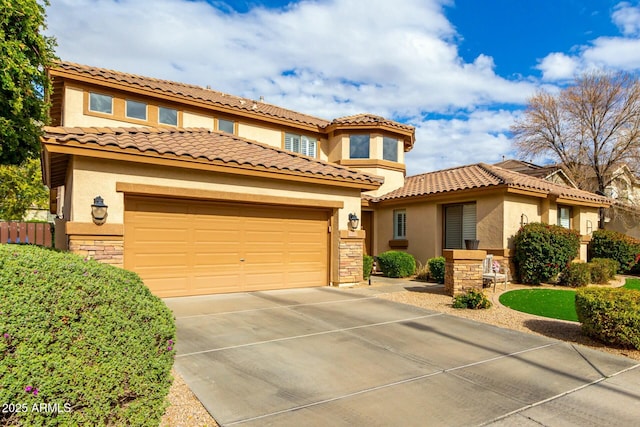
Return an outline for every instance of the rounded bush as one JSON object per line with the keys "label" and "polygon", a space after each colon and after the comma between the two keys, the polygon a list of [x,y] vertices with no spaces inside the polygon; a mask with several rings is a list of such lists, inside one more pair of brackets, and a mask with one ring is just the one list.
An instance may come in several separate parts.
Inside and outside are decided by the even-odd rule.
{"label": "rounded bush", "polygon": [[380,267],[385,276],[394,278],[407,277],[413,275],[416,269],[416,263],[414,257],[407,253],[400,251],[387,251],[378,256]]}
{"label": "rounded bush", "polygon": [[576,262],[574,263],[570,263],[568,267],[560,274],[559,281],[560,285],[572,287],[586,287],[591,281],[591,265],[586,263]]}
{"label": "rounded bush", "polygon": [[532,284],[539,284],[556,278],[578,254],[580,243],[579,232],[559,226],[540,223],[530,223],[521,228],[513,239],[515,248],[514,259],[517,274],[521,283]]}
{"label": "rounded bush", "polygon": [[372,271],[374,260],[375,259],[371,256],[367,255],[363,255],[363,279],[366,280],[370,277]]}
{"label": "rounded bush", "polygon": [[436,257],[428,260],[427,264],[429,269],[429,274],[432,280],[436,281],[438,283],[443,284],[445,276],[445,257]]}
{"label": "rounded bush", "polygon": [[472,288],[470,288],[463,294],[458,295],[454,298],[452,306],[454,308],[483,309],[490,308],[492,305],[491,301],[487,298],[483,291]]}
{"label": "rounded bush", "polygon": [[[166,406],[166,397],[172,380],[170,374],[174,356],[175,327],[172,313],[160,299],[152,295],[136,274],[122,269],[86,260],[76,255],[30,246],[0,245],[0,401],[24,404],[30,410],[0,415],[3,425],[90,425],[94,426],[117,425],[158,426]],[[58,408],[55,414],[31,411],[31,405],[43,402]]]}
{"label": "rounded bush", "polygon": [[609,344],[640,349],[640,291],[621,288],[585,288],[577,290],[575,298],[576,311],[583,331],[586,335]]}
{"label": "rounded bush", "polygon": [[599,284],[607,284],[610,280],[614,278],[619,267],[619,263],[615,260],[603,258],[593,258],[589,263],[591,270],[591,282]]}
{"label": "rounded bush", "polygon": [[595,230],[592,235],[588,248],[590,259],[597,258],[606,258],[614,260],[619,263],[618,273],[626,273],[632,270],[636,266],[640,252],[640,241],[621,233],[609,230]]}

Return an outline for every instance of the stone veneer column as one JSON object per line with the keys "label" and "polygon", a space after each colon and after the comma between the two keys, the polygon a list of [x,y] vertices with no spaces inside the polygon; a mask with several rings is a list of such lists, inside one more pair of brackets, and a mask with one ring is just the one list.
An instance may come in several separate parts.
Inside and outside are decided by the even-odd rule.
{"label": "stone veneer column", "polygon": [[123,239],[106,236],[70,236],[69,243],[69,251],[84,257],[90,258],[105,264],[109,264],[123,268]]}
{"label": "stone veneer column", "polygon": [[482,275],[483,273],[483,262],[487,253],[483,250],[467,250],[447,249],[442,252],[445,258],[445,293],[451,296],[455,296],[459,294],[464,293],[466,289],[473,288],[482,289],[483,283]]}
{"label": "stone veneer column", "polygon": [[360,283],[363,279],[363,248],[365,233],[362,229],[353,231],[341,230],[340,235],[338,259],[338,285],[351,285]]}

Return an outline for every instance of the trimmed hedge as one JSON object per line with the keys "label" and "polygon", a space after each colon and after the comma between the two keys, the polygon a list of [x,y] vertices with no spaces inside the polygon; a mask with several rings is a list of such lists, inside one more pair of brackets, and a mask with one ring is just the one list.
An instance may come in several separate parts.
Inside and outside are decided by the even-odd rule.
{"label": "trimmed hedge", "polygon": [[618,288],[586,288],[576,291],[575,304],[579,320],[582,324],[582,330],[586,335],[612,345],[640,349],[640,291]]}
{"label": "trimmed hedge", "polygon": [[606,258],[616,260],[619,264],[618,273],[628,273],[636,266],[640,252],[640,241],[621,233],[609,230],[595,230],[588,247],[589,259],[598,258]]}
{"label": "trimmed hedge", "polygon": [[414,257],[406,252],[398,251],[387,251],[378,256],[379,265],[385,276],[394,278],[407,277],[413,275],[416,269],[416,263]]}
{"label": "trimmed hedge", "polygon": [[428,260],[427,265],[428,263],[429,272],[431,279],[435,281],[440,284],[444,284],[445,274],[445,257],[436,257]]}
{"label": "trimmed hedge", "polygon": [[519,281],[526,284],[539,284],[556,278],[569,264],[573,259],[577,257],[580,245],[579,232],[559,226],[540,223],[530,223],[520,229],[514,238],[515,249],[514,254],[514,261]]}
{"label": "trimmed hedge", "polygon": [[76,255],[30,246],[0,244],[0,402],[19,403],[29,406],[43,402],[58,406],[59,413],[39,413],[32,410],[0,414],[1,424],[30,426],[81,425],[103,426],[116,425],[157,426],[167,405],[166,399],[172,380],[170,373],[174,357],[175,326],[172,313],[160,299],[152,295],[136,274],[122,269],[83,259]]}
{"label": "trimmed hedge", "polygon": [[602,284],[607,284],[609,280],[614,278],[619,267],[619,263],[615,260],[603,258],[593,258],[589,263],[591,270],[591,283]]}
{"label": "trimmed hedge", "polygon": [[367,255],[363,255],[363,279],[366,280],[370,277],[372,271],[374,260],[375,259],[371,256]]}
{"label": "trimmed hedge", "polygon": [[570,263],[568,267],[559,275],[559,284],[564,286],[575,287],[586,287],[591,281],[591,274],[592,276],[591,265],[586,263],[577,262],[573,263]]}

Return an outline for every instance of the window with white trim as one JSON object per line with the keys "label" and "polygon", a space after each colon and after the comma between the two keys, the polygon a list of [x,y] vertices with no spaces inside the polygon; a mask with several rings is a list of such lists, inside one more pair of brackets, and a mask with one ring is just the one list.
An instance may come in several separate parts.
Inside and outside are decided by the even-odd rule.
{"label": "window with white trim", "polygon": [[350,159],[366,159],[370,158],[370,136],[362,134],[360,135],[350,135]]}
{"label": "window with white trim", "polygon": [[130,100],[126,100],[126,112],[125,110],[126,117],[131,118],[142,120],[147,120],[147,105],[146,103]]}
{"label": "window with white trim", "polygon": [[394,218],[394,239],[406,239],[406,229],[407,225],[406,216],[406,210],[402,209],[402,210],[393,210]]}
{"label": "window with white trim", "polygon": [[232,134],[236,133],[235,132],[235,122],[233,121],[222,119],[218,119],[218,130]]}
{"label": "window with white trim", "polygon": [[158,122],[166,125],[177,126],[178,120],[177,110],[169,108],[163,107],[158,107]]}
{"label": "window with white trim", "polygon": [[284,146],[285,150],[301,154],[312,157],[316,157],[317,153],[317,139],[315,138],[295,134],[285,133],[285,137]]}
{"label": "window with white trim", "polygon": [[557,213],[557,225],[561,226],[568,229],[571,228],[571,220],[572,212],[571,207],[567,206],[558,206]]}
{"label": "window with white trim", "polygon": [[444,206],[445,227],[444,234],[444,249],[461,249],[465,248],[465,240],[476,240],[476,226],[477,222],[476,211],[476,203],[468,203],[464,204],[457,204]]}
{"label": "window with white trim", "polygon": [[398,162],[398,139],[387,137],[383,137],[383,160],[386,160],[394,162]]}
{"label": "window with white trim", "polygon": [[107,114],[113,114],[113,96],[106,95],[90,92],[89,95],[89,110],[95,112]]}

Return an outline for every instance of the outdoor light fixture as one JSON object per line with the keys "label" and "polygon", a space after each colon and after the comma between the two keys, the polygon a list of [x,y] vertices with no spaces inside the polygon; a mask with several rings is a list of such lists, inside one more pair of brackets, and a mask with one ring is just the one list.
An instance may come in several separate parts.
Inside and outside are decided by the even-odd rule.
{"label": "outdoor light fixture", "polygon": [[523,227],[528,224],[528,217],[523,212],[521,215],[521,219],[520,223],[521,227]]}
{"label": "outdoor light fixture", "polygon": [[349,226],[351,230],[357,230],[359,224],[359,220],[358,216],[354,213],[350,213],[348,217],[349,222]]}
{"label": "outdoor light fixture", "polygon": [[591,220],[586,220],[586,230],[587,234],[591,235],[593,231],[593,224]]}
{"label": "outdoor light fixture", "polygon": [[100,196],[96,196],[94,199],[92,206],[91,204],[93,222],[97,225],[103,225],[106,221],[107,215],[107,210],[108,206],[104,202],[103,198]]}

